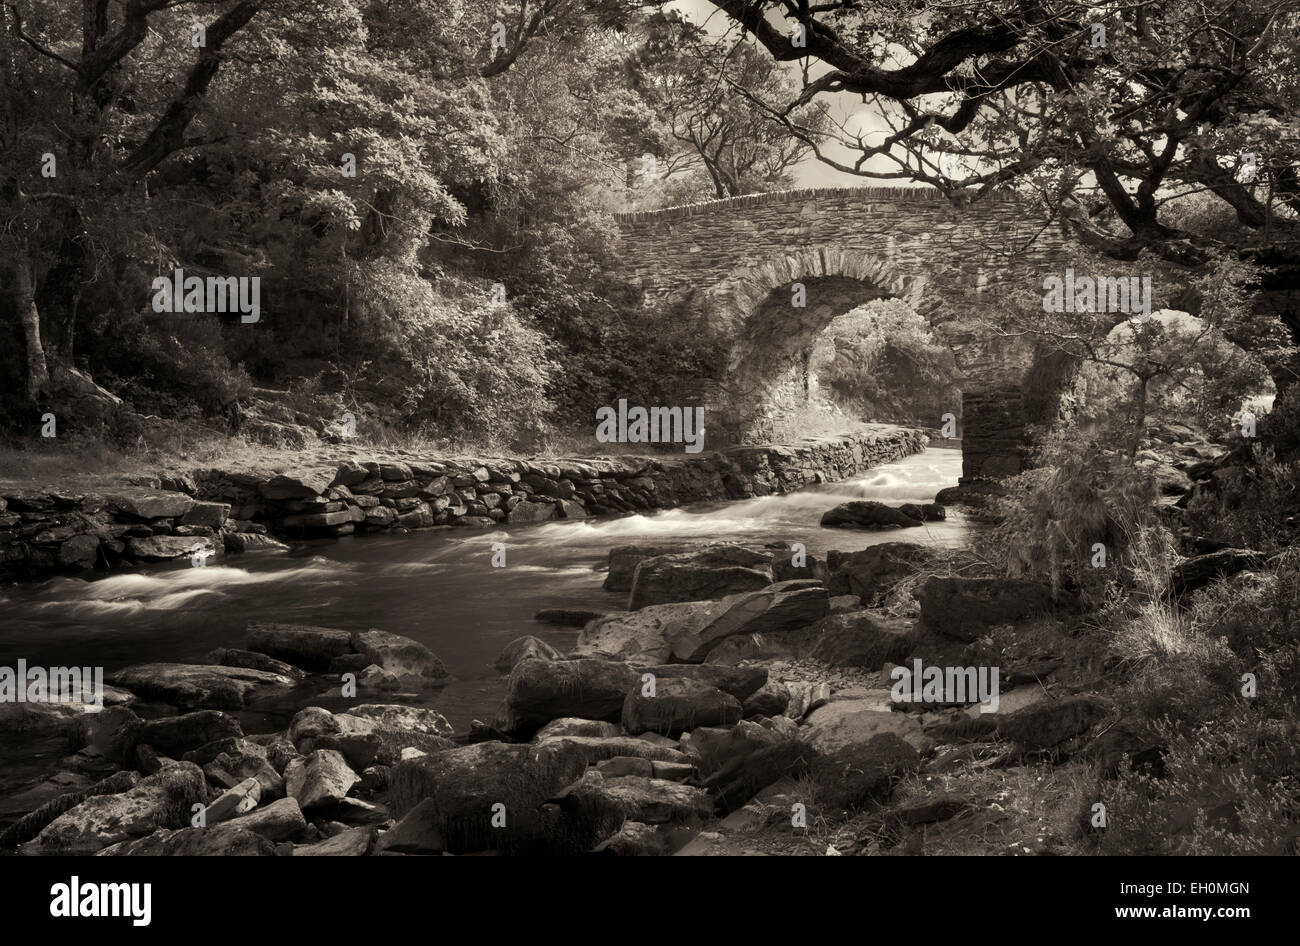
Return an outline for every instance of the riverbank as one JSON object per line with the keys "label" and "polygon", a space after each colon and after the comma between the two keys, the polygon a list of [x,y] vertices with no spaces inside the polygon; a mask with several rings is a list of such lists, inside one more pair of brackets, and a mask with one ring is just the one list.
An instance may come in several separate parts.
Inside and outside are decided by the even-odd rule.
{"label": "riverbank", "polygon": [[743,446],[700,456],[606,457],[566,460],[496,457],[427,457],[341,446],[298,455],[293,460],[259,468],[245,465],[164,470],[156,475],[132,475],[119,484],[101,484],[95,492],[64,485],[52,488],[0,486],[0,580],[30,578],[53,573],[111,569],[186,558],[202,566],[226,554],[276,544],[276,537],[319,538],[438,527],[467,528],[608,516],[676,507],[690,503],[784,494],[814,484],[840,481],[877,465],[921,452],[927,440],[919,430],[888,425],[860,425],[845,433],[791,444]]}

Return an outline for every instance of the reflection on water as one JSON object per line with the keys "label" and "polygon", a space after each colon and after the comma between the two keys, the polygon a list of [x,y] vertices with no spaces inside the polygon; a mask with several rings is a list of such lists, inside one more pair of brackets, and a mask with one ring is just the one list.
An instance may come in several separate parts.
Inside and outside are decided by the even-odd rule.
{"label": "reflection on water", "polygon": [[[865,532],[819,528],[819,517],[829,507],[851,499],[876,499],[891,503],[931,501],[938,490],[955,484],[960,471],[960,452],[938,450],[873,469],[858,479],[784,495],[730,503],[712,503],[612,520],[550,523],[480,532],[453,530],[299,543],[291,552],[229,557],[202,569],[179,565],[93,579],[65,578],[0,590],[4,619],[0,640],[0,665],[12,666],[19,657],[44,666],[100,665],[110,671],[137,662],[196,660],[215,647],[243,647],[249,622],[273,621],[355,629],[374,627],[413,637],[437,652],[455,678],[446,688],[426,699],[460,728],[474,718],[489,719],[502,694],[502,684],[490,664],[507,641],[526,633],[536,634],[563,649],[571,646],[578,631],[536,624],[531,615],[546,607],[618,609],[627,596],[601,591],[601,570],[611,547],[639,542],[689,541],[800,542],[819,557],[829,549],[854,550],[897,539],[948,546],[963,544],[966,526],[958,519],[900,531]],[[507,567],[491,567],[493,543],[506,544]]]}

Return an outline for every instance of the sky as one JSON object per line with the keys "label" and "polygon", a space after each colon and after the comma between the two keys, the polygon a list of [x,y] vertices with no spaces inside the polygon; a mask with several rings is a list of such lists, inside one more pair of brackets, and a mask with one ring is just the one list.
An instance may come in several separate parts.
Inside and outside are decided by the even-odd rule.
{"label": "sky", "polygon": [[[841,172],[810,155],[793,171],[797,185],[809,187],[846,186],[914,186],[910,180],[878,180]],[[877,112],[862,104],[859,96],[844,93],[832,96],[822,96],[820,101],[829,106],[832,115],[838,122],[849,122],[848,127],[855,130],[859,124],[867,133],[869,141],[888,133],[888,127]],[[719,35],[732,25],[728,17],[705,0],[674,0],[667,8],[679,11],[692,21]],[[851,163],[853,153],[834,144],[822,145],[827,155],[843,163]],[[893,170],[896,166],[892,162],[874,159],[869,166],[876,170]],[[801,67],[792,63],[781,63],[776,67],[788,70],[797,78]],[[814,76],[825,69],[814,66],[811,71]]]}

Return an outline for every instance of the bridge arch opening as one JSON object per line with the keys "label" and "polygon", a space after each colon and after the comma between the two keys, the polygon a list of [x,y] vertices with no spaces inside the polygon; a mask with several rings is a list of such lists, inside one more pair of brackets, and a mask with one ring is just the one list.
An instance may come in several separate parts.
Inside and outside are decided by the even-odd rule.
{"label": "bridge arch opening", "polygon": [[733,342],[715,401],[712,426],[733,442],[771,439],[790,432],[782,425],[812,400],[812,356],[818,340],[834,322],[872,302],[896,299],[918,309],[924,309],[923,285],[895,274],[887,259],[869,251],[824,247],[811,247],[742,266],[722,280],[710,297],[715,318],[729,326]]}

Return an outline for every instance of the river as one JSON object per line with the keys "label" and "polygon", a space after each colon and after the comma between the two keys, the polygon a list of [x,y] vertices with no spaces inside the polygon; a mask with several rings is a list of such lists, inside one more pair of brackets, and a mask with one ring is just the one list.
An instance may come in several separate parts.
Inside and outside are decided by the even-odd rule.
{"label": "river", "polygon": [[[603,570],[610,547],[639,542],[698,541],[801,542],[819,558],[829,549],[854,550],[899,539],[945,546],[963,545],[968,530],[959,517],[902,532],[821,529],[820,513],[849,499],[874,499],[892,503],[931,501],[938,490],[956,484],[962,459],[959,450],[933,450],[870,470],[858,478],[783,495],[733,502],[705,503],[651,514],[590,521],[566,521],[481,531],[450,530],[296,543],[291,551],[230,556],[206,567],[171,566],[86,579],[66,577],[0,589],[0,665],[15,667],[18,657],[38,666],[104,666],[106,673],[130,664],[151,661],[197,661],[215,647],[243,647],[249,622],[268,621],[357,629],[373,627],[416,638],[440,656],[453,676],[448,686],[418,700],[439,710],[461,731],[474,718],[490,720],[505,688],[492,663],[506,642],[525,634],[537,635],[563,650],[572,646],[579,631],[534,622],[535,611],[550,607],[614,610],[625,606],[626,595],[602,591]],[[246,732],[269,731],[297,707],[313,703],[337,709],[347,704],[323,693],[324,677],[277,703],[243,715]],[[494,543],[505,544],[506,567],[492,567]],[[16,763],[14,744],[0,761]],[[377,693],[370,701],[391,701]]]}

